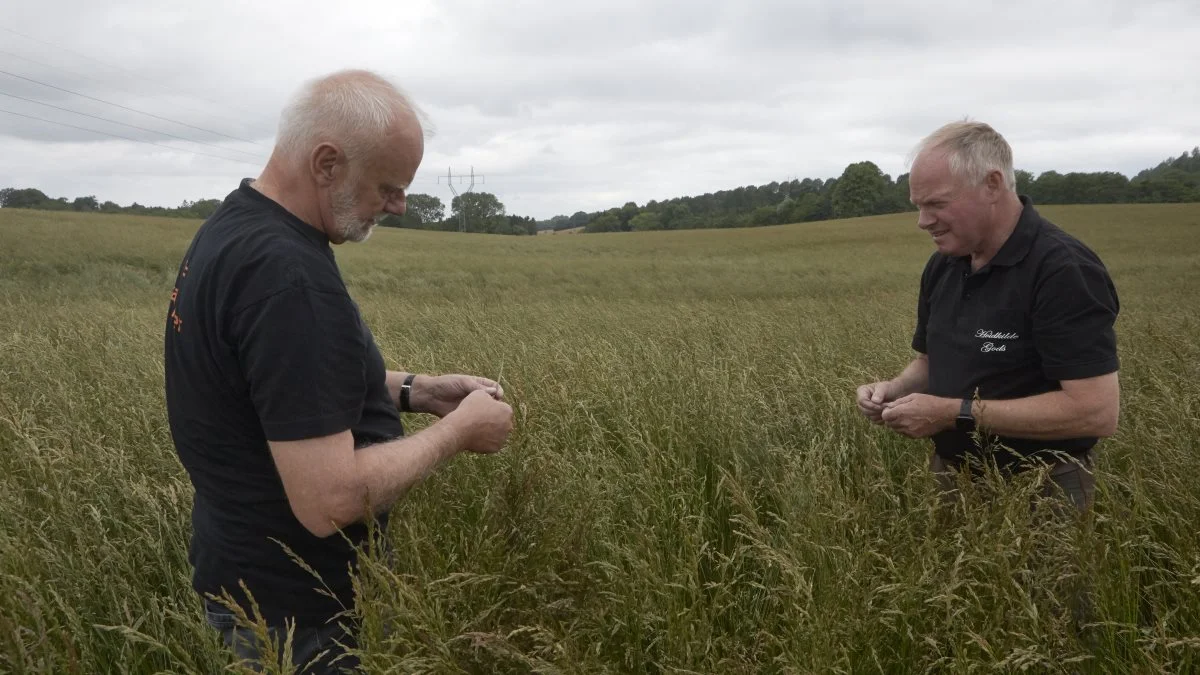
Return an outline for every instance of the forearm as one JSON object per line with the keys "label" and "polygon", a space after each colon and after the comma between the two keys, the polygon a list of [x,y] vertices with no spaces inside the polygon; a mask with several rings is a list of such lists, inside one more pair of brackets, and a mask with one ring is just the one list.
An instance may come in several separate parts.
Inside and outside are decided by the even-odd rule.
{"label": "forearm", "polygon": [[901,373],[891,380],[892,389],[890,398],[896,399],[910,394],[927,392],[929,378],[929,369],[927,356],[923,354],[913,360]]}
{"label": "forearm", "polygon": [[385,512],[410,489],[424,480],[441,464],[464,450],[466,445],[466,435],[457,420],[448,418],[422,430],[415,435],[366,447],[355,452],[355,470],[359,483],[375,515]]}
{"label": "forearm", "polygon": [[1054,391],[1038,395],[1016,399],[975,401],[972,408],[978,428],[997,435],[1036,440],[1058,440],[1083,437],[1101,437],[1111,435],[1115,430],[1115,417],[1109,409],[1097,401],[1074,398],[1064,391]]}

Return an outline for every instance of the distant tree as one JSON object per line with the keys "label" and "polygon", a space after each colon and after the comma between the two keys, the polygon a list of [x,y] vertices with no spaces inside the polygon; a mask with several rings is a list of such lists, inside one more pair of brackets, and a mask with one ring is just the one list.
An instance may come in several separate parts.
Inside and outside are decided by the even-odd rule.
{"label": "distant tree", "polygon": [[395,227],[415,229],[437,229],[444,216],[445,208],[443,203],[438,197],[419,193],[411,193],[406,196],[406,209],[402,216],[389,215],[382,219],[380,225],[387,227]]}
{"label": "distant tree", "polygon": [[100,211],[106,213],[119,213],[122,209],[119,204],[112,201],[105,201],[100,207]]}
{"label": "distant tree", "polygon": [[617,232],[621,230],[621,226],[619,216],[614,213],[610,212],[601,215],[589,222],[585,227],[585,231],[589,233],[612,232]]}
{"label": "distant tree", "polygon": [[444,218],[445,206],[441,199],[435,196],[419,193],[414,193],[407,196],[406,203],[406,215],[411,215],[421,223],[431,223],[440,221]]}
{"label": "distant tree", "polygon": [[877,206],[885,199],[889,180],[873,162],[865,161],[849,165],[842,174],[832,195],[833,216],[837,218],[846,218],[872,215],[878,212]]}
{"label": "distant tree", "polygon": [[54,208],[49,205],[51,201],[46,194],[34,188],[18,189],[8,188],[3,196],[3,202],[0,206],[8,208]]}
{"label": "distant tree", "polygon": [[789,223],[798,222],[794,217],[796,208],[797,200],[792,198],[790,195],[786,198],[775,207],[775,213],[774,218],[776,223],[784,224]]}
{"label": "distant tree", "polygon": [[1128,189],[1128,199],[1137,202],[1167,202],[1200,201],[1200,148],[1194,148],[1190,153],[1183,153],[1180,157],[1166,160],[1154,168],[1141,171],[1131,180]]}
{"label": "distant tree", "polygon": [[662,224],[658,213],[651,211],[643,211],[630,220],[630,228],[635,231],[640,231],[657,230],[662,229]]}
{"label": "distant tree", "polygon": [[894,183],[888,174],[883,174],[884,182],[883,192],[873,209],[872,214],[887,214],[904,212],[913,208],[909,199],[909,174],[902,174]]}
{"label": "distant tree", "polygon": [[498,223],[494,233],[500,234],[517,235],[536,235],[538,230],[538,222],[533,218],[514,215],[510,215],[502,218],[503,223]]}
{"label": "distant tree", "polygon": [[507,216],[504,231],[498,234],[538,234],[538,222],[531,217],[517,216]]}
{"label": "distant tree", "polygon": [[915,210],[915,206],[910,202],[910,175],[906,173],[899,176],[896,180],[894,187],[891,191],[891,202],[885,212],[896,213]]}
{"label": "distant tree", "polygon": [[664,207],[660,212],[660,216],[663,229],[683,229],[688,218],[692,215],[690,209],[679,200],[673,200]]}
{"label": "distant tree", "polygon": [[99,203],[94,195],[83,197],[77,197],[71,204],[72,210],[79,211],[97,211],[99,208]]}
{"label": "distant tree", "polygon": [[1028,171],[1020,170],[1015,170],[1015,176],[1016,190],[1018,194],[1026,195],[1030,195],[1034,180],[1033,174]]}
{"label": "distant tree", "polygon": [[466,213],[467,227],[468,231],[477,232],[488,232],[497,230],[497,222],[493,218],[505,215],[505,207],[494,194],[485,192],[468,192],[453,198],[451,205],[451,218],[454,222],[454,229],[459,228],[459,219]]}
{"label": "distant tree", "polygon": [[763,226],[776,224],[781,222],[778,215],[778,206],[773,206],[765,205],[757,208],[751,213],[750,224],[754,226]]}
{"label": "distant tree", "polygon": [[816,193],[805,193],[800,196],[793,208],[792,215],[790,219],[791,222],[803,222],[817,220],[825,217],[821,214],[829,212],[829,200]]}
{"label": "distant tree", "polygon": [[1171,167],[1166,170],[1159,172],[1148,178],[1131,182],[1129,187],[1130,195],[1133,201],[1147,203],[1174,203],[1192,201],[1200,201],[1200,174],[1190,174]]}
{"label": "distant tree", "polygon": [[221,201],[217,199],[204,199],[196,201],[192,204],[191,211],[193,217],[201,219],[206,219],[213,215],[221,205]]}
{"label": "distant tree", "polygon": [[619,218],[622,231],[628,231],[632,229],[630,221],[640,213],[640,209],[635,202],[630,201],[624,204],[619,213]]}
{"label": "distant tree", "polygon": [[1051,170],[1040,174],[1030,188],[1031,192],[1030,196],[1037,202],[1048,204],[1058,204],[1063,203],[1064,188],[1065,178],[1056,171]]}
{"label": "distant tree", "polygon": [[797,188],[800,194],[821,194],[824,190],[824,181],[820,179],[805,178],[799,182]]}
{"label": "distant tree", "polygon": [[1127,196],[1129,184],[1129,179],[1120,173],[1108,171],[1110,172],[1096,172],[1089,174],[1081,195],[1082,199],[1081,203],[1118,203],[1127,201]]}
{"label": "distant tree", "polygon": [[591,218],[588,214],[582,211],[577,211],[570,217],[569,222],[570,228],[577,228],[586,226]]}

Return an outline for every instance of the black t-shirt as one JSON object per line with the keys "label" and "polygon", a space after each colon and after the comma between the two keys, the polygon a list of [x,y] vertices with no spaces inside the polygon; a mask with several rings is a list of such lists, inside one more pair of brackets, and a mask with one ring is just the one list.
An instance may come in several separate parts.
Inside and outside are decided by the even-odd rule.
{"label": "black t-shirt", "polygon": [[[368,528],[361,522],[323,539],[309,533],[293,514],[266,442],[325,436],[351,428],[357,448],[404,435],[399,414],[386,388],[386,366],[369,330],[345,288],[327,237],[253,188],[244,180],[197,232],[181,264],[168,311],[165,335],[165,386],[170,428],[178,454],[195,487],[190,554],[194,588],[203,594],[227,590],[244,603],[238,581],[245,582],[269,622],[293,616],[301,625],[322,622],[354,603],[349,570],[355,563],[351,543],[362,544]],[[321,582],[290,559],[281,542],[319,574],[337,601],[320,594]]]}
{"label": "black t-shirt", "polygon": [[[977,389],[981,400],[1022,398],[1061,389],[1060,381],[1093,377],[1115,372],[1119,368],[1114,325],[1119,309],[1118,295],[1104,264],[1091,249],[1038,214],[1030,200],[1022,195],[1023,210],[1015,230],[989,264],[972,273],[969,257],[952,257],[934,253],[928,261],[921,279],[917,326],[911,346],[929,357],[929,395],[957,398],[972,397]],[[1084,451],[1096,445],[1095,437],[1043,442],[1015,437],[991,438],[1011,450],[997,450],[995,457],[999,466],[1013,469],[1021,457],[1045,455],[1047,450]],[[956,459],[981,450],[969,434],[949,430],[933,437],[939,455]]]}

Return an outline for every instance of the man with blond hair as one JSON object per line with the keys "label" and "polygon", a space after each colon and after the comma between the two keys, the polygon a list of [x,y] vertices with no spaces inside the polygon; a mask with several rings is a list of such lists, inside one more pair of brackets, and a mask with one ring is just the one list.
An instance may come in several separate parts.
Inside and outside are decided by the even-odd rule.
{"label": "man with blond hair", "polygon": [[895,378],[861,386],[857,391],[857,407],[870,420],[911,438],[932,438],[934,448],[929,465],[946,493],[954,489],[953,475],[967,465],[993,464],[1007,474],[1039,465],[1049,472],[1048,493],[1062,491],[1080,511],[1090,508],[1094,495],[1093,460],[1097,440],[1116,433],[1119,411],[1118,358],[1114,325],[1119,309],[1117,293],[1104,264],[1087,246],[1041,216],[1027,197],[1016,193],[1011,147],[1002,136],[986,124],[966,121],[947,124],[922,141],[915,150],[910,179],[910,198],[919,211],[918,226],[932,237],[935,248],[921,277],[913,347],[918,356]]}
{"label": "man with blond hair", "polygon": [[[172,439],[195,488],[190,555],[195,590],[205,597],[207,619],[239,656],[261,665],[264,648],[229,605],[265,622],[280,647],[293,626],[292,662],[313,674],[354,666],[343,650],[356,642],[340,618],[354,605],[352,571],[371,522],[384,527],[389,507],[442,463],[462,452],[494,453],[501,449],[511,429],[511,412],[496,381],[463,375],[425,376],[389,370],[341,276],[331,246],[366,240],[382,214],[403,214],[407,189],[423,157],[424,131],[411,101],[387,80],[367,71],[343,71],[309,82],[283,112],[276,147],[258,179],[244,179],[197,232],[182,260],[168,310],[164,340],[166,400]],[[432,413],[441,419],[417,434],[405,435],[400,412]],[[229,594],[232,604],[212,600]]]}

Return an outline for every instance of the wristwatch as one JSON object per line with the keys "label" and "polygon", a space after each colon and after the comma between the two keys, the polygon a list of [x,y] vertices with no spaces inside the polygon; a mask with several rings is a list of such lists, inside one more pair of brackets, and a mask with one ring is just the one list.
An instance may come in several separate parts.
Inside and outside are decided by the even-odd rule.
{"label": "wristwatch", "polygon": [[401,412],[412,412],[410,399],[413,381],[415,380],[415,374],[409,374],[404,380],[400,388],[400,403],[399,408]]}
{"label": "wristwatch", "polygon": [[972,412],[973,400],[970,398],[964,398],[961,404],[959,413],[956,419],[956,429],[961,432],[970,433],[976,431],[976,421]]}

